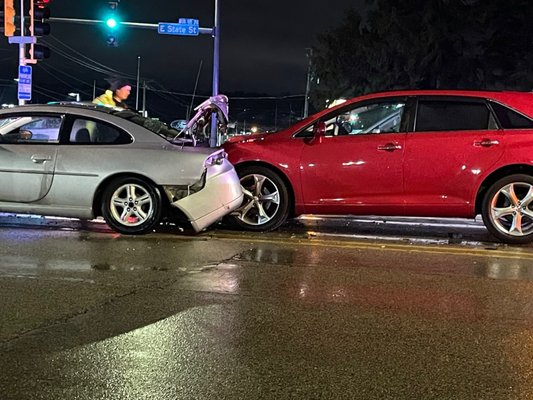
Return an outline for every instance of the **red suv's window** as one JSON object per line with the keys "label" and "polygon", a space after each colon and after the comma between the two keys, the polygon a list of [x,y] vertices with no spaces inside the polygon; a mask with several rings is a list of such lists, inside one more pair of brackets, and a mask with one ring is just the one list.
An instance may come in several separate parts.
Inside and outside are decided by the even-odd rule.
{"label": "red suv's window", "polygon": [[445,131],[468,130],[485,130],[495,128],[495,123],[488,107],[484,102],[471,102],[447,100],[419,100],[415,131]]}
{"label": "red suv's window", "polygon": [[496,114],[502,128],[507,129],[528,129],[533,128],[533,121],[522,115],[500,104],[491,101],[491,106]]}

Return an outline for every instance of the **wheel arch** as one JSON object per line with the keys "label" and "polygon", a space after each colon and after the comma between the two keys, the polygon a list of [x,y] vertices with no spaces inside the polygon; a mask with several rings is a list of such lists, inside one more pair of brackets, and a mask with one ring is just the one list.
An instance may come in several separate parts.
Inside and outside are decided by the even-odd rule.
{"label": "wheel arch", "polygon": [[493,183],[502,178],[509,175],[516,174],[525,174],[533,176],[533,166],[525,164],[516,164],[512,165],[505,166],[494,171],[489,175],[485,179],[480,186],[476,197],[475,210],[475,216],[481,213],[483,199],[488,190]]}
{"label": "wheel arch", "polygon": [[162,187],[154,182],[153,180],[141,174],[128,172],[124,172],[111,175],[107,177],[99,184],[94,196],[92,206],[93,213],[95,217],[102,216],[101,203],[102,205],[102,198],[106,187],[114,180],[120,178],[136,178],[140,179],[157,188],[160,192],[163,204],[163,213],[166,213],[169,202],[167,197],[164,193],[164,191]]}
{"label": "wheel arch", "polygon": [[279,176],[283,181],[286,185],[288,191],[289,197],[289,217],[292,218],[296,216],[295,211],[295,195],[293,186],[290,180],[286,174],[279,168],[271,164],[264,162],[255,160],[253,161],[247,161],[236,164],[234,167],[237,171],[242,168],[256,166],[260,166],[269,169],[279,175]]}

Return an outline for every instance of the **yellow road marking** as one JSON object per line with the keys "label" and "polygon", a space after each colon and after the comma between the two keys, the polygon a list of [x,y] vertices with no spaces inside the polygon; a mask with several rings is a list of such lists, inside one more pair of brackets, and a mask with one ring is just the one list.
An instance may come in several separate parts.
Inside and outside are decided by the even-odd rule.
{"label": "yellow road marking", "polygon": [[252,236],[247,237],[216,233],[210,236],[217,239],[244,242],[290,245],[298,245],[334,248],[389,251],[417,253],[442,254],[448,254],[470,256],[478,256],[494,258],[519,259],[524,260],[533,260],[533,252],[525,251],[522,249],[494,250],[465,248],[453,246],[440,247],[431,245],[401,244],[385,243],[387,244],[370,243],[355,241],[345,242],[347,241],[296,238],[287,238],[271,239],[259,238]]}

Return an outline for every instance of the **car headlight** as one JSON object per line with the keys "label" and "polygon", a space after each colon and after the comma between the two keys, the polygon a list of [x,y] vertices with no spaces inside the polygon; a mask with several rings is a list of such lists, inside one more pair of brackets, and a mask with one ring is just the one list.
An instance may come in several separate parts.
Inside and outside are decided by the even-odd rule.
{"label": "car headlight", "polygon": [[213,154],[209,156],[206,160],[204,164],[206,168],[212,166],[218,165],[222,165],[224,161],[227,157],[227,153],[223,151],[219,151],[219,152]]}

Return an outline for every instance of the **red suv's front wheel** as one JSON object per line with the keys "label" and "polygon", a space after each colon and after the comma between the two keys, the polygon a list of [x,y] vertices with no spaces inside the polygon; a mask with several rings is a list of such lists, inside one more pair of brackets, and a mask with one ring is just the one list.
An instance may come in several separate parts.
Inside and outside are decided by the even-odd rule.
{"label": "red suv's front wheel", "polygon": [[244,198],[242,206],[233,213],[230,217],[235,225],[240,228],[252,231],[267,231],[275,229],[286,221],[289,213],[289,197],[287,188],[285,183],[277,173],[265,167],[259,166],[250,166],[237,170],[244,194]]}

